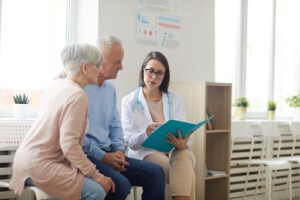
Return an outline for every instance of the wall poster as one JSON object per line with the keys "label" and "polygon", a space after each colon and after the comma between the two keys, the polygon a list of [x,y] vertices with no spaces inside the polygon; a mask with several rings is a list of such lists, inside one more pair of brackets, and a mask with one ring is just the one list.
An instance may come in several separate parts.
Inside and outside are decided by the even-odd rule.
{"label": "wall poster", "polygon": [[152,45],[169,48],[178,48],[180,40],[181,20],[181,0],[137,0],[137,43],[142,44],[148,45]]}

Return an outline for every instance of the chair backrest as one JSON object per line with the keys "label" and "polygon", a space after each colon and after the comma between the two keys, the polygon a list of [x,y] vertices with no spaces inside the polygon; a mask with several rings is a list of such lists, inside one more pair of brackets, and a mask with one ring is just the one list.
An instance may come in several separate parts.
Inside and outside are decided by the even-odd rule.
{"label": "chair backrest", "polygon": [[[5,145],[1,144],[0,147],[0,181],[8,182],[12,174],[12,165],[16,149],[17,149],[17,146],[15,145]],[[1,188],[0,191],[0,199],[5,199],[16,198],[16,196],[13,192],[6,188]]]}
{"label": "chair backrest", "polygon": [[292,121],[291,124],[291,129],[293,134],[299,136],[300,136],[300,121]]}
{"label": "chair backrest", "polygon": [[293,151],[294,149],[293,155],[296,156],[300,156],[300,123],[299,121],[295,122],[296,121],[292,121],[291,124],[291,129],[294,139],[294,146],[295,144]]}
{"label": "chair backrest", "polygon": [[240,121],[236,122],[232,122],[231,133],[232,131],[232,151],[231,160],[245,160],[260,159],[265,157],[265,146],[264,139],[262,136],[258,123],[253,122],[251,123],[249,122]]}
{"label": "chair backrest", "polygon": [[[294,136],[293,136],[289,122],[269,122],[265,121],[260,123],[263,135],[265,136],[268,144],[267,147],[268,151],[267,156],[270,159],[276,159],[278,158],[283,159],[288,157],[292,157],[294,155],[295,141]],[[288,170],[277,171],[273,174],[273,178],[276,184],[275,183],[273,187],[273,191],[282,191],[287,187],[286,182],[288,175]],[[299,183],[299,164],[291,163],[292,171],[292,177],[293,187],[295,187],[295,181]]]}
{"label": "chair backrest", "polygon": [[261,125],[262,132],[268,142],[268,148],[267,157],[269,158],[273,158],[284,157],[293,156],[294,152],[294,148],[295,144],[294,137],[291,130],[290,124],[287,122],[261,122],[260,127]]}
{"label": "chair backrest", "polygon": [[[242,161],[250,161],[254,159],[260,159],[264,158],[265,154],[265,150],[264,139],[259,128],[258,123],[252,123],[244,121],[233,121],[231,126],[232,144],[232,148],[231,159],[232,163]],[[239,198],[250,198],[256,196],[263,196],[265,193],[265,182],[262,176],[264,170],[261,166],[255,165],[248,166],[246,165],[238,165],[231,164],[230,177],[230,199]]]}
{"label": "chair backrest", "polygon": [[[300,155],[300,122],[298,121],[292,121],[290,125],[291,126],[291,130],[294,138],[294,142],[293,155],[299,157]],[[300,168],[300,164],[295,164],[293,165],[292,166],[293,170],[292,171],[293,176],[292,177],[293,185],[294,189],[296,187],[299,189],[296,191],[299,191],[300,185],[300,172],[299,174]]]}

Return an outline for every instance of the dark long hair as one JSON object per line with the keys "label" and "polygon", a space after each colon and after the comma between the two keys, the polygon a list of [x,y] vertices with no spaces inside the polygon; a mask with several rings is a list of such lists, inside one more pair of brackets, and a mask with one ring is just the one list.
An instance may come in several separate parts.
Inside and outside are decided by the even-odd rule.
{"label": "dark long hair", "polygon": [[168,93],[168,88],[170,80],[170,75],[169,66],[168,62],[166,58],[162,53],[155,51],[153,52],[151,52],[146,56],[140,69],[139,75],[139,79],[138,84],[143,87],[145,86],[144,78],[144,74],[145,68],[148,64],[150,60],[156,60],[163,64],[164,68],[165,68],[165,72],[163,80],[159,88],[162,92]]}

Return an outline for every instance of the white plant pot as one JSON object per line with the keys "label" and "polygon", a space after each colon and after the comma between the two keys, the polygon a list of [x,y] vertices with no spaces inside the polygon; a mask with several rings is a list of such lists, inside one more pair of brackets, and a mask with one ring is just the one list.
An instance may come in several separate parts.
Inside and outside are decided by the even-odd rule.
{"label": "white plant pot", "polygon": [[245,120],[247,111],[247,107],[237,107],[236,110],[236,119],[241,120]]}
{"label": "white plant pot", "polygon": [[275,111],[268,111],[267,114],[267,119],[270,120],[274,120],[275,118]]}
{"label": "white plant pot", "polygon": [[29,110],[29,105],[27,104],[14,104],[13,110],[14,112],[14,117],[17,119],[24,119],[28,118]]}
{"label": "white plant pot", "polygon": [[296,121],[300,121],[300,107],[294,107],[293,110],[293,120]]}

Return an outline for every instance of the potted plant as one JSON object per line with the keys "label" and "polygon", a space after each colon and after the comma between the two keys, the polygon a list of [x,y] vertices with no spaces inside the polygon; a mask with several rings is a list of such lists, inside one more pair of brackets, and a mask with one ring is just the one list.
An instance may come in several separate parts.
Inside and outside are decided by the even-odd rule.
{"label": "potted plant", "polygon": [[287,102],[289,106],[293,108],[293,120],[300,121],[300,94],[296,95],[293,95],[287,98],[286,101]]}
{"label": "potted plant", "polygon": [[275,118],[275,113],[277,106],[275,101],[274,100],[270,100],[269,102],[268,100],[268,106],[267,119],[270,120],[274,120]]}
{"label": "potted plant", "polygon": [[235,108],[236,106],[236,118],[240,120],[244,120],[246,117],[247,108],[249,107],[249,102],[246,97],[241,97],[237,99],[236,99],[233,105]]}
{"label": "potted plant", "polygon": [[23,94],[18,94],[14,96],[13,95],[14,103],[14,117],[18,119],[24,119],[28,117],[29,107],[29,100],[27,95]]}

